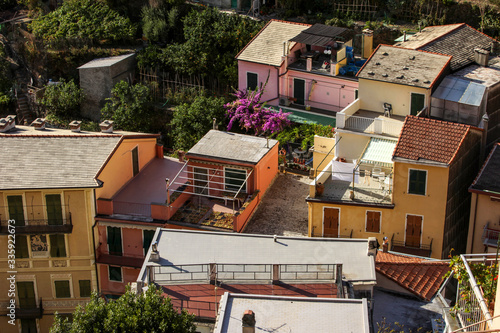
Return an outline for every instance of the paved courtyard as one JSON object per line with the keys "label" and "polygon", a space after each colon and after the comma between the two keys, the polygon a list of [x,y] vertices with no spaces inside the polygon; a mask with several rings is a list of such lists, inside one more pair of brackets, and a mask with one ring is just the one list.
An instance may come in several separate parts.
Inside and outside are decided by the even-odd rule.
{"label": "paved courtyard", "polygon": [[305,176],[290,174],[279,174],[273,184],[268,190],[254,215],[248,223],[245,233],[291,236],[307,236],[308,222],[308,209],[305,200],[309,192],[309,185],[312,180]]}

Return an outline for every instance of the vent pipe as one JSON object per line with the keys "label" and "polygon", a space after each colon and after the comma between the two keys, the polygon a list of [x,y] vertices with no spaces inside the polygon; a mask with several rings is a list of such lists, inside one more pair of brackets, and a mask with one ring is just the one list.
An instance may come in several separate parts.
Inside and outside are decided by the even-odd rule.
{"label": "vent pipe", "polygon": [[44,130],[45,128],[45,124],[46,122],[44,118],[36,118],[31,124],[35,129],[36,130]]}
{"label": "vent pipe", "polygon": [[73,120],[69,125],[72,132],[80,132],[81,130],[81,121]]}

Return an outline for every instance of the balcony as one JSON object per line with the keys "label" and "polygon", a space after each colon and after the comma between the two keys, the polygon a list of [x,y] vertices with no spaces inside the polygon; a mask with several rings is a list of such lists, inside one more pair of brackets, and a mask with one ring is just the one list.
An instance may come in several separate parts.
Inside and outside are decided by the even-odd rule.
{"label": "balcony", "polygon": [[495,249],[498,245],[498,243],[500,231],[488,228],[488,223],[484,228],[482,236],[482,241],[485,246],[495,247]]}
{"label": "balcony", "polygon": [[24,308],[16,308],[16,318],[19,319],[30,319],[41,318],[43,314],[43,310],[42,299],[40,298],[38,303],[36,307]]}
{"label": "balcony", "polygon": [[[71,213],[66,208],[66,212],[61,218],[53,219],[34,219],[29,216],[36,216],[31,212],[35,209],[31,206],[27,208],[29,218],[24,220],[24,225],[15,224],[10,226],[9,227],[8,220],[0,219],[0,234],[10,234],[9,230],[15,229],[15,234],[46,234],[67,233],[71,233],[73,228]],[[41,212],[45,211],[45,206],[39,206]]]}
{"label": "balcony", "polygon": [[[486,276],[484,275],[485,267],[489,267],[493,273],[490,279],[497,274],[496,254],[470,254],[466,255],[459,255],[462,262],[466,277],[461,277],[461,282],[458,283],[458,287],[448,279],[446,283],[441,289],[448,290],[448,294],[441,297],[449,307],[453,304],[448,300],[453,298],[454,307],[443,308],[446,325],[445,332],[463,332],[498,332],[498,329],[494,329],[493,324],[494,318],[499,315],[493,312],[492,306],[496,295],[491,293],[493,289],[484,283]],[[493,280],[495,284],[498,282]],[[480,275],[475,275],[481,272]]]}
{"label": "balcony", "polygon": [[96,252],[97,256],[97,263],[118,266],[137,268],[141,268],[144,260],[144,256],[134,255],[130,254],[122,253],[122,255],[111,255],[106,251],[99,247]]}
{"label": "balcony", "polygon": [[407,244],[403,241],[395,239],[395,235],[393,233],[390,244],[391,246],[391,251],[402,253],[419,256],[424,257],[431,257],[432,249],[432,241],[428,244],[420,244],[416,246],[411,244],[411,246]]}
{"label": "balcony", "polygon": [[400,116],[395,116],[385,117],[382,113],[378,112],[360,109],[360,100],[358,99],[352,103],[341,111],[336,114],[336,121],[337,129],[343,129],[362,133],[386,135],[392,137],[399,137],[404,121],[404,117]]}

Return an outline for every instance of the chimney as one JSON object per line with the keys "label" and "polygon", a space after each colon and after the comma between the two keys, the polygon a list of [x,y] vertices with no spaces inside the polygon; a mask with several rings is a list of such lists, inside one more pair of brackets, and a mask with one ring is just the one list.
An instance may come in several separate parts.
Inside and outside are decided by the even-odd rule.
{"label": "chimney", "polygon": [[378,243],[377,238],[373,237],[369,237],[368,240],[368,250],[367,255],[370,256],[376,256],[377,250],[379,246]]}
{"label": "chimney", "polygon": [[113,133],[113,126],[114,122],[109,120],[105,120],[99,124],[102,133]]}
{"label": "chimney", "polygon": [[475,48],[477,49],[474,49],[474,58],[475,62],[481,66],[487,67],[488,66],[489,54],[490,53],[488,50],[484,50],[479,48]]}
{"label": "chimney", "polygon": [[370,57],[373,51],[373,31],[369,29],[364,29],[362,32],[362,58],[366,59]]}
{"label": "chimney", "polygon": [[81,130],[81,121],[73,120],[69,125],[72,132],[80,132]]}
{"label": "chimney", "polygon": [[242,333],[255,333],[255,326],[256,322],[255,317],[255,313],[251,310],[246,310],[243,315],[242,320]]}
{"label": "chimney", "polygon": [[312,61],[313,61],[312,57],[307,57],[306,60],[306,69],[309,73],[312,69]]}
{"label": "chimney", "polygon": [[2,133],[10,131],[10,130],[15,128],[15,120],[16,116],[14,115],[8,115],[7,117],[3,118],[0,119],[0,132]]}
{"label": "chimney", "polygon": [[44,118],[36,118],[31,124],[31,126],[34,126],[35,130],[44,130],[45,128],[45,124],[46,122]]}

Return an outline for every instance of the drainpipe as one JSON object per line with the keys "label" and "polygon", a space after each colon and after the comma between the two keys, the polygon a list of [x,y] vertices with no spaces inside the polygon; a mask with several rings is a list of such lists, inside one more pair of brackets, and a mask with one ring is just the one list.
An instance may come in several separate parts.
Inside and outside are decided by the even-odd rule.
{"label": "drainpipe", "polygon": [[472,196],[475,197],[474,212],[473,225],[472,232],[472,236],[471,247],[469,253],[473,253],[474,245],[475,230],[476,224],[477,211],[478,201],[478,197],[477,193],[473,193]]}
{"label": "drainpipe", "polygon": [[483,126],[483,131],[482,135],[480,156],[479,163],[479,167],[481,167],[484,161],[486,149],[487,142],[488,126],[489,118],[487,114],[488,113],[485,113],[482,118]]}
{"label": "drainpipe", "polygon": [[[97,220],[95,220],[94,224],[92,227],[92,234],[93,248],[94,256],[95,268],[96,276],[97,290],[98,295],[99,293],[99,281],[97,264],[97,260],[95,242],[95,238],[94,229],[97,223]],[[94,195],[94,211],[97,212],[96,201],[96,194],[95,189],[93,189]]]}

